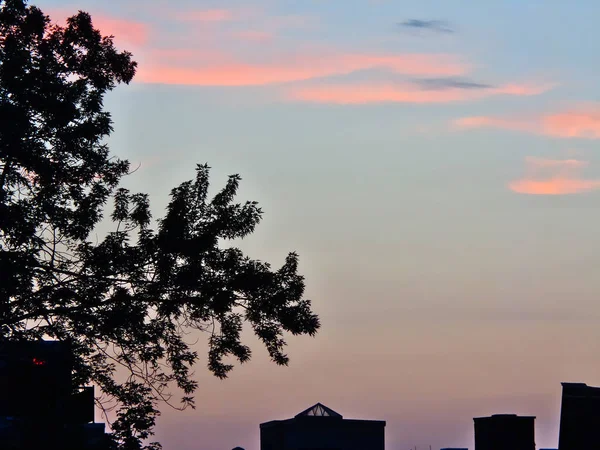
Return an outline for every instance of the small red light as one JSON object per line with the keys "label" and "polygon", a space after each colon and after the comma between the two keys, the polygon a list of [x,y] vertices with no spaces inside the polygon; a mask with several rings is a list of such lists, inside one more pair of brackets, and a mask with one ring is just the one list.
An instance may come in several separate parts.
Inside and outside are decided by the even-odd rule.
{"label": "small red light", "polygon": [[32,359],[34,365],[39,366],[44,366],[46,363],[46,361],[34,357],[33,360]]}

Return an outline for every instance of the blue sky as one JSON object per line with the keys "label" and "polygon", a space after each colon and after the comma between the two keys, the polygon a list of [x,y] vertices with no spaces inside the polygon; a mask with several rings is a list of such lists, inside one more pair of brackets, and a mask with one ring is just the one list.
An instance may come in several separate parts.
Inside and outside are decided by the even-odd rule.
{"label": "blue sky", "polygon": [[537,415],[537,447],[556,447],[561,380],[600,385],[599,282],[597,278],[600,169],[597,147],[600,137],[600,59],[595,58],[600,4],[593,1],[404,1],[332,0],[216,2],[69,2],[46,0],[36,3],[58,20],[80,8],[89,11],[102,32],[114,34],[117,46],[131,50],[140,64],[137,80],[112,92],[106,101],[115,121],[111,151],[141,167],[124,182],[130,188],[151,193],[156,216],[162,213],[170,188],[192,177],[195,163],[211,164],[215,190],[231,172],[243,175],[240,198],[260,201],[266,216],[256,233],[240,245],[252,256],[280,265],[288,251],[298,250],[309,296],[324,322],[318,338],[290,339],[291,367],[275,367],[251,336],[255,357],[225,381],[213,380],[200,361],[197,411],[165,411],[156,430],[166,449],[258,448],[258,423],[291,416],[319,401],[346,416],[388,420],[387,448],[472,446],[473,417],[496,413]]}

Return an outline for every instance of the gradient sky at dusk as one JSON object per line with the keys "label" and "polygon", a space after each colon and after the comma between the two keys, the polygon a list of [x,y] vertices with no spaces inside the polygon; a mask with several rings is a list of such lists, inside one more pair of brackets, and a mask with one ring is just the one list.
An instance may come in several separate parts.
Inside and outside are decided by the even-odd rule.
{"label": "gradient sky at dusk", "polygon": [[600,242],[597,235],[600,222],[600,59],[598,55],[600,3],[596,0],[482,0],[384,0],[130,1],[76,2],[41,0],[35,3],[57,20],[84,8],[103,32],[115,35],[118,47],[133,51],[140,68],[132,85],[119,88],[106,99],[116,124],[110,141],[112,152],[142,167],[125,181],[127,187],[151,193],[156,216],[162,214],[170,188],[193,177],[195,163],[211,164],[213,187],[221,187],[231,172],[243,175],[240,199],[258,200],[266,213],[262,225],[241,247],[252,256],[280,265],[288,251],[298,251],[309,297],[324,326],[316,338],[289,338],[290,368],[275,367],[259,344],[249,335],[255,357],[222,382],[209,375],[202,359],[197,368],[197,411],[178,412],[165,409],[156,431],[166,450],[259,448],[259,422],[287,418],[319,401],[349,418],[387,419],[386,448],[473,446],[473,417],[499,413],[536,415],[537,447],[557,447],[560,381],[580,381],[600,386]]}

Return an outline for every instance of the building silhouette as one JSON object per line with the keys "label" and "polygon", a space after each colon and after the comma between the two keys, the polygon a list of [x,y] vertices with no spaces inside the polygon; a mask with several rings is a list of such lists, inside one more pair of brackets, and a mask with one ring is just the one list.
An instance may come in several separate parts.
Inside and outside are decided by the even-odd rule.
{"label": "building silhouette", "polygon": [[0,342],[0,449],[7,450],[53,449],[104,450],[109,443],[102,423],[94,423],[94,387],[79,388],[73,385],[71,374],[72,366],[70,349],[66,344],[54,341],[38,341],[36,342]]}
{"label": "building silhouette", "polygon": [[574,450],[600,448],[600,387],[590,387],[583,383],[562,383],[562,395],[559,435],[559,450]]}
{"label": "building silhouette", "polygon": [[[72,352],[68,345],[57,341],[11,342],[0,341],[0,450],[41,450],[50,449],[73,450],[109,450],[110,443],[103,423],[94,423],[94,387],[77,387],[72,380]],[[385,450],[385,421],[347,419],[320,402],[289,419],[275,420],[260,424],[260,450]],[[600,449],[600,387],[592,387],[582,383],[562,383],[562,395],[558,449],[539,449],[544,450],[577,450]],[[512,414],[498,414],[488,417],[474,418],[475,450],[535,450],[535,417]],[[440,450],[469,450],[465,448],[444,448]],[[243,450],[240,446],[233,450]]]}
{"label": "building silhouette", "polygon": [[260,424],[260,430],[261,450],[366,450],[385,450],[385,421],[345,419],[340,414],[321,404],[317,404],[301,412],[293,418],[285,420],[276,420]]}
{"label": "building silhouette", "polygon": [[535,417],[531,416],[518,416],[515,414],[499,414],[488,417],[474,418],[475,434],[475,450],[535,450],[535,432],[534,427]]}

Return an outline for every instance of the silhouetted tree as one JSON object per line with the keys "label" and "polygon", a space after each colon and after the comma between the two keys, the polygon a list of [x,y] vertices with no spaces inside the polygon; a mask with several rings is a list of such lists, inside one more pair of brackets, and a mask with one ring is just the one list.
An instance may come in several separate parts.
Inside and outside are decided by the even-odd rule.
{"label": "silhouetted tree", "polygon": [[[105,140],[112,130],[110,114],[103,110],[103,95],[120,83],[130,83],[137,69],[130,53],[116,51],[112,40],[94,29],[89,15],[81,11],[62,26],[55,25],[39,9],[21,0],[0,0],[0,340],[53,338],[70,343],[75,353],[74,377],[77,384],[95,383],[116,406],[112,432],[120,448],[138,449],[152,433],[160,400],[169,400],[168,388],[177,386],[184,393],[180,407],[192,406],[197,383],[191,378],[191,368],[199,357],[185,337],[189,330],[208,332],[208,369],[222,379],[233,367],[223,359],[231,355],[242,363],[250,359],[250,349],[240,341],[243,323],[250,324],[276,364],[288,364],[283,333],[315,335],[320,325],[308,299],[303,299],[304,279],[297,272],[298,256],[291,252],[282,267],[275,271],[266,263],[248,258],[238,248],[219,248],[219,241],[241,238],[253,232],[263,214],[255,202],[233,203],[240,178],[232,175],[224,188],[212,198],[208,198],[209,166],[197,165],[195,178],[173,189],[166,214],[152,230],[148,195],[118,188],[119,180],[129,172],[129,162],[110,156]],[[112,197],[114,230],[98,243],[89,238],[101,220],[106,204]],[[117,376],[117,367],[127,372],[123,380]]]}

